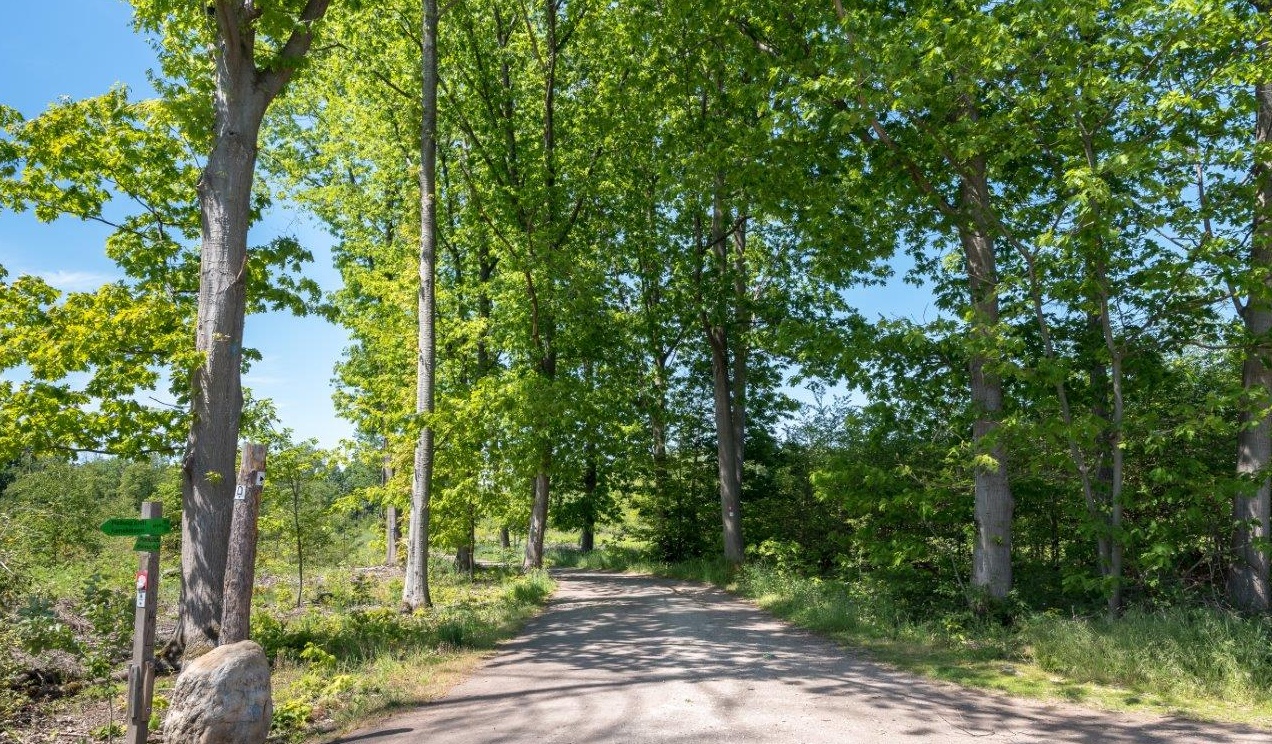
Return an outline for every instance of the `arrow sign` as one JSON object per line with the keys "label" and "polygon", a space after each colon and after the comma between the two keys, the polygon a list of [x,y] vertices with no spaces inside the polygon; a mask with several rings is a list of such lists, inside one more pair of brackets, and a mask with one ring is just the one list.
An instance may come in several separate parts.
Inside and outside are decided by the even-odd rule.
{"label": "arrow sign", "polygon": [[159,552],[161,541],[159,535],[143,535],[136,538],[134,545],[134,551],[143,552]]}
{"label": "arrow sign", "polygon": [[110,536],[139,536],[148,535],[157,536],[167,534],[172,531],[172,523],[168,518],[138,519],[113,518],[104,522],[100,527],[101,531]]}

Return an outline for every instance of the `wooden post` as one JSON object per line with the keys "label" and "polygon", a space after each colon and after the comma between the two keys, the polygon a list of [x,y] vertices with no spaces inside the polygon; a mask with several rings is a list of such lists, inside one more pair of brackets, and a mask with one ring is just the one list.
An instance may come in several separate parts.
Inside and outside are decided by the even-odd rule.
{"label": "wooden post", "polygon": [[244,442],[242,461],[236,484],[224,587],[224,600],[221,630],[217,644],[226,645],[248,639],[255,565],[260,497],[265,478],[267,445]]}
{"label": "wooden post", "polygon": [[[151,714],[155,670],[154,657],[157,600],[160,577],[159,570],[159,554],[157,550],[141,552],[136,580],[136,591],[133,652],[128,674],[128,697],[127,712],[128,724],[124,741],[128,744],[145,744],[149,733],[148,727]],[[141,506],[141,519],[158,519],[162,517],[162,505],[158,502],[146,501]]]}
{"label": "wooden post", "polygon": [[[397,506],[389,505],[386,509],[386,553],[385,566],[397,566],[397,544],[400,538],[400,526]],[[385,455],[382,471],[382,484],[387,486],[394,473],[389,455]]]}

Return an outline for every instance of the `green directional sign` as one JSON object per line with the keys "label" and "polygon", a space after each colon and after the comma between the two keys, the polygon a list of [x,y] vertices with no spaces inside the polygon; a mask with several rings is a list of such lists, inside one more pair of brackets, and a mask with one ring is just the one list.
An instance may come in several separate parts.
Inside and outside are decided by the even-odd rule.
{"label": "green directional sign", "polygon": [[172,531],[172,523],[168,518],[145,519],[112,518],[104,522],[101,526],[101,531],[110,536],[157,536],[167,534]]}
{"label": "green directional sign", "polygon": [[134,551],[143,552],[157,552],[160,550],[161,538],[157,535],[144,535],[137,538],[134,544]]}

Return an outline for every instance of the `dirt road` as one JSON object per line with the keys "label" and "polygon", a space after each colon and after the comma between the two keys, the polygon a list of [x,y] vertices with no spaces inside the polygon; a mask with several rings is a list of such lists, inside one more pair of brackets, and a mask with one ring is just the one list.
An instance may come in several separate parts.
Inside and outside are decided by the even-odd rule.
{"label": "dirt road", "polygon": [[558,592],[544,613],[478,672],[439,701],[338,740],[343,743],[390,744],[527,742],[592,743],[842,743],[1081,742],[1093,744],[1237,742],[1272,742],[1270,732],[1165,719],[1098,712],[1076,707],[1018,700],[926,681],[867,662],[714,589],[653,578],[580,571],[560,571]]}

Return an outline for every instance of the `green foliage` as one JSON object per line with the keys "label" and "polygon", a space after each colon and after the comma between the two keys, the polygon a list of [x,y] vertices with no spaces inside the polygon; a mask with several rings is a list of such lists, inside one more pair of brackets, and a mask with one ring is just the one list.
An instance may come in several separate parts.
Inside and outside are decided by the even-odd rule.
{"label": "green foliage", "polygon": [[25,603],[16,610],[14,623],[16,639],[22,649],[31,654],[38,654],[48,651],[77,651],[77,644],[73,629],[60,618],[55,610],[52,599],[38,595],[30,595]]}
{"label": "green foliage", "polygon": [[120,471],[119,464],[106,460],[77,465],[55,460],[34,462],[12,482],[0,495],[0,550],[7,554],[20,554],[24,563],[45,566],[61,566],[96,555],[102,550],[104,538],[98,527],[106,518],[128,514],[136,507],[122,497],[119,489]]}

